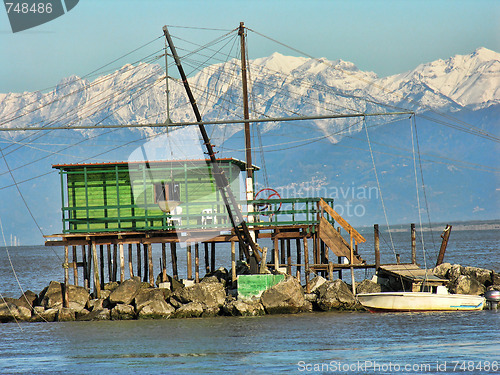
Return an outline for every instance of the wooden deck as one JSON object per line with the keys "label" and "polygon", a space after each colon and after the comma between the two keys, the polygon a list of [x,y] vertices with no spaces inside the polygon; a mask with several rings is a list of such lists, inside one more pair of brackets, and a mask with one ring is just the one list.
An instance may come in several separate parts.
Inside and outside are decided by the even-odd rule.
{"label": "wooden deck", "polygon": [[430,288],[448,284],[449,280],[440,278],[433,274],[428,270],[420,268],[418,264],[391,264],[389,265],[382,265],[378,270],[377,274],[381,277],[393,278],[397,280],[402,280],[406,288],[412,291],[421,291],[424,284]]}

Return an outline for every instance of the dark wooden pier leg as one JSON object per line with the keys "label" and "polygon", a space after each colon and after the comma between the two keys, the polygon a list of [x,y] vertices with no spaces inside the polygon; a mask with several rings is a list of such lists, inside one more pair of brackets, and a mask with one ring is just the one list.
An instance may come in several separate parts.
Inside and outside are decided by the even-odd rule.
{"label": "dark wooden pier leg", "polygon": [[143,280],[144,282],[148,282],[148,272],[149,268],[148,261],[148,246],[149,245],[145,244],[143,246],[144,260],[143,258],[144,268],[144,273]]}
{"label": "dark wooden pier leg", "polygon": [[413,223],[411,223],[411,254],[412,264],[416,264],[417,263],[416,258],[416,235],[415,224]]}
{"label": "dark wooden pier leg", "polygon": [[[338,277],[341,281],[343,276],[342,273],[342,269],[339,269],[338,273]],[[341,264],[342,262],[342,257],[338,257],[338,263]]]}
{"label": "dark wooden pier leg", "polygon": [[163,241],[161,245],[162,249],[162,282],[166,282],[167,280],[166,260],[166,245]]}
{"label": "dark wooden pier leg", "polygon": [[445,229],[441,235],[442,241],[440,248],[440,250],[436,264],[436,267],[442,264],[449,239],[451,232],[452,227],[451,225],[447,225]]}
{"label": "dark wooden pier leg", "polygon": [[112,264],[113,263],[112,260],[111,246],[109,243],[107,246],[107,250],[108,268],[108,282],[112,282],[112,275],[113,271]]}
{"label": "dark wooden pier leg", "polygon": [[209,273],[210,271],[209,253],[209,244],[208,242],[204,242],[204,250],[205,268],[205,273]]}
{"label": "dark wooden pier leg", "polygon": [[198,283],[199,283],[199,243],[195,243],[195,282]]}
{"label": "dark wooden pier leg", "polygon": [[105,279],[104,268],[105,270],[104,263],[105,263],[104,258],[104,245],[100,245],[99,247],[100,253],[100,279],[101,289],[105,288],[104,287]]}
{"label": "dark wooden pier leg", "polygon": [[64,284],[63,303],[63,307],[69,307],[68,287],[69,283],[69,248],[67,245],[64,247],[65,251],[65,255],[63,269],[64,267]]}
{"label": "dark wooden pier leg", "polygon": [[124,248],[123,243],[120,243],[119,246],[120,267],[120,282],[124,282],[125,278],[125,267],[124,252]]}
{"label": "dark wooden pier leg", "polygon": [[286,264],[285,244],[285,240],[284,239],[280,239],[279,243],[280,249],[280,264]]}
{"label": "dark wooden pier leg", "polygon": [[290,239],[287,239],[286,241],[286,245],[287,263],[287,274],[290,275],[292,274],[292,268],[291,263],[292,265],[291,252],[291,246]]}
{"label": "dark wooden pier leg", "polygon": [[74,281],[74,285],[76,286],[80,285],[78,283],[78,277],[77,258],[77,248],[76,246],[72,246],[73,258],[73,265]]}
{"label": "dark wooden pier leg", "polygon": [[89,289],[89,281],[87,271],[87,262],[86,249],[86,245],[82,245],[82,255],[83,275],[83,284],[84,288]]}
{"label": "dark wooden pier leg", "polygon": [[137,274],[140,279],[142,278],[142,261],[141,248],[141,244],[139,243],[137,243],[136,247],[137,265]]}
{"label": "dark wooden pier leg", "polygon": [[280,266],[279,246],[279,242],[278,238],[275,237],[273,241],[274,249],[273,254],[274,252],[274,261],[275,271],[278,271],[278,269]]}
{"label": "dark wooden pier leg", "polygon": [[134,277],[133,264],[132,257],[133,259],[133,253],[132,244],[128,244],[128,256],[129,272],[130,278],[132,278]]}
{"label": "dark wooden pier leg", "polygon": [[115,283],[117,281],[117,277],[118,259],[118,255],[117,246],[115,243],[113,246],[113,276],[112,278]]}
{"label": "dark wooden pier leg", "polygon": [[236,286],[236,261],[235,246],[235,242],[233,241],[231,241],[231,271],[232,279],[231,277],[232,283],[232,288],[235,288]]}
{"label": "dark wooden pier leg", "polygon": [[296,239],[296,255],[297,259],[296,276],[300,283],[301,275],[301,250],[300,239]]}
{"label": "dark wooden pier leg", "polygon": [[187,278],[188,280],[192,280],[192,257],[191,250],[192,252],[191,245],[192,244],[188,244],[187,247]]}
{"label": "dark wooden pier leg", "polygon": [[153,287],[154,287],[155,283],[154,276],[153,262],[152,253],[152,244],[147,244],[148,265],[149,281],[150,286]]}
{"label": "dark wooden pier leg", "polygon": [[310,274],[309,265],[309,257],[308,246],[307,237],[304,236],[303,240],[304,244],[304,249],[305,273],[306,293],[310,293],[311,292],[309,280],[309,272]]}
{"label": "dark wooden pier leg", "polygon": [[215,270],[216,252],[215,242],[212,242],[211,245],[211,260],[211,272],[214,272]]}
{"label": "dark wooden pier leg", "polygon": [[170,245],[171,252],[172,266],[172,277],[176,279],[178,279],[177,259],[176,247],[176,243],[174,242],[173,241]]}
{"label": "dark wooden pier leg", "polygon": [[92,251],[91,244],[88,245],[87,260],[87,269],[88,283],[88,287],[90,291],[90,281],[92,273]]}
{"label": "dark wooden pier leg", "polygon": [[374,224],[374,240],[375,260],[375,268],[377,271],[380,267],[380,251],[379,232],[379,226],[378,224]]}

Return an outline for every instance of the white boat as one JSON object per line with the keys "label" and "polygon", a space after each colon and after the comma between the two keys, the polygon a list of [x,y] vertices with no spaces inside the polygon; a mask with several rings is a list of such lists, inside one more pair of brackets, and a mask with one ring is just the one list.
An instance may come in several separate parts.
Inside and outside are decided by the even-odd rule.
{"label": "white boat", "polygon": [[357,298],[362,305],[372,312],[413,312],[436,311],[467,311],[482,310],[485,302],[485,298],[481,296],[441,293],[419,292],[382,292],[380,293],[374,293],[358,294]]}

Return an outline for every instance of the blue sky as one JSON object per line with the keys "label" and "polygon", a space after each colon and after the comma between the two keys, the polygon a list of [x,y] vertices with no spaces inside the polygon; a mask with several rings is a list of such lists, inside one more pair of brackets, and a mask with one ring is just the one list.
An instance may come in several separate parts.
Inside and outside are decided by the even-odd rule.
{"label": "blue sky", "polygon": [[[363,70],[373,71],[381,76],[399,73],[415,68],[419,64],[459,54],[469,54],[481,45],[500,52],[500,0],[457,0],[387,1],[267,0],[257,1],[221,0],[204,1],[186,0],[154,0],[132,1],[81,0],[75,8],[63,16],[35,28],[13,34],[5,11],[0,10],[0,49],[2,56],[0,63],[0,93],[40,90],[53,86],[62,78],[74,74],[82,76],[162,34],[163,24],[210,28],[235,29],[241,20],[250,28],[314,56],[351,61]],[[267,56],[275,51],[290,55],[299,54],[255,36],[249,38],[250,58]],[[222,31],[215,31],[172,28],[171,33],[189,40],[206,42],[222,34]],[[120,60],[113,68],[135,60]],[[154,46],[161,48],[161,39]]]}

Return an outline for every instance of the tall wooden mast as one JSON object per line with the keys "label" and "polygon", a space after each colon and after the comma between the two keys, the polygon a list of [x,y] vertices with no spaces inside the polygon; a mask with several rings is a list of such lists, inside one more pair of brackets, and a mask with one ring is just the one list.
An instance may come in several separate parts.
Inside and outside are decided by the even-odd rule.
{"label": "tall wooden mast", "polygon": [[198,123],[199,129],[212,164],[212,168],[215,181],[222,198],[232,225],[245,254],[246,258],[250,261],[252,267],[252,261],[258,264],[261,260],[257,245],[250,234],[249,230],[244,220],[228,181],[223,171],[218,165],[212,145],[207,133],[200,113],[178,55],[168,30],[167,26],[163,26],[163,31],[171,51],[196,118]]}

